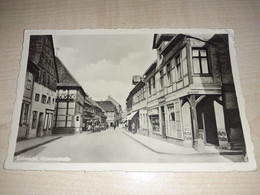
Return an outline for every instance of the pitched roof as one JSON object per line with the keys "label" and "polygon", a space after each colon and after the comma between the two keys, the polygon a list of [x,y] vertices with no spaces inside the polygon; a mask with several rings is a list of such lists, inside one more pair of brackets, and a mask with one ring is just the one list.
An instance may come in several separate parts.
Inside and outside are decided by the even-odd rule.
{"label": "pitched roof", "polygon": [[104,109],[96,102],[91,98],[89,97],[85,97],[85,101],[90,104],[97,107],[103,111],[104,113],[105,111],[106,110],[102,110]]}
{"label": "pitched roof", "polygon": [[42,50],[44,45],[45,39],[46,38],[50,37],[50,34],[49,36],[47,35],[33,35],[31,36],[30,37],[29,55],[28,57],[29,61],[33,62],[36,66],[39,62]]}
{"label": "pitched roof", "polygon": [[110,101],[96,101],[96,102],[101,108],[107,112],[111,111],[109,112],[115,112],[116,108],[114,104]]}
{"label": "pitched roof", "polygon": [[80,84],[77,81],[72,75],[69,71],[57,56],[56,58],[57,69],[58,71],[59,83],[57,83],[57,86],[78,86],[79,88]]}

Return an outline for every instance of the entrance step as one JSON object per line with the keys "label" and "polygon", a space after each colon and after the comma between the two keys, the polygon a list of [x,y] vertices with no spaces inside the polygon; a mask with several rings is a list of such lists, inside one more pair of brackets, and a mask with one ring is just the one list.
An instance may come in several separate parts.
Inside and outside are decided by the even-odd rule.
{"label": "entrance step", "polygon": [[208,153],[219,153],[219,149],[218,151],[217,146],[210,144],[205,144],[205,152]]}

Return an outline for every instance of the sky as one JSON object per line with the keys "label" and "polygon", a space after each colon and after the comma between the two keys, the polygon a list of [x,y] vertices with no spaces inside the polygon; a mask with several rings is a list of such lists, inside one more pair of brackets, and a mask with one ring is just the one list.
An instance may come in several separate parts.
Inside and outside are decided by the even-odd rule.
{"label": "sky", "polygon": [[121,34],[117,35],[109,34],[98,34],[96,35],[53,35],[54,46],[56,55],[63,63],[83,88],[86,93],[96,101],[104,100],[109,96],[113,97],[118,102],[119,102],[124,109],[127,96],[134,86],[132,83],[132,75],[142,75],[156,58],[156,51],[152,49],[153,38],[153,34]]}

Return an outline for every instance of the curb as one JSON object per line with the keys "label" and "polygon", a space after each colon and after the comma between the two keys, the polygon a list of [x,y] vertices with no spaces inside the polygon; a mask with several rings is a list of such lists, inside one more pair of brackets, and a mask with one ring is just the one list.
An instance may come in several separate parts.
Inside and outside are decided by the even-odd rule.
{"label": "curb", "polygon": [[120,131],[129,137],[143,146],[156,153],[161,154],[173,154],[171,153],[165,153],[157,151],[144,144],[131,136],[126,133],[122,131]]}
{"label": "curb", "polygon": [[155,150],[154,149],[150,147],[138,140],[133,137],[122,131],[120,131],[129,137],[143,146],[154,152],[159,154],[176,155],[241,155],[244,153],[241,151],[229,151],[221,152],[221,151],[214,153],[210,152],[206,153],[194,153],[188,154],[172,153],[162,152]]}
{"label": "curb", "polygon": [[61,138],[63,136],[60,136],[49,140],[36,145],[31,146],[22,150],[18,151],[14,153],[14,156],[16,156],[23,153],[38,147],[45,144],[56,140]]}

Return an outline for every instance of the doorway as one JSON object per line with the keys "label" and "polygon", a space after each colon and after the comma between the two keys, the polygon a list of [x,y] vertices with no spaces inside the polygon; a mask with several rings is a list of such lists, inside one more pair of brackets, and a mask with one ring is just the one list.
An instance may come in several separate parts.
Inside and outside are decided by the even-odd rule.
{"label": "doorway", "polygon": [[37,137],[40,137],[41,135],[43,125],[44,113],[40,112],[39,117],[37,128]]}
{"label": "doorway", "polygon": [[200,137],[204,142],[205,143],[216,145],[218,146],[219,144],[218,136],[216,119],[214,105],[214,97],[208,96],[199,102],[196,108],[198,125],[199,135]]}
{"label": "doorway", "polygon": [[162,129],[162,135],[164,139],[166,139],[166,135],[165,120],[165,113],[164,106],[161,106],[161,115]]}

